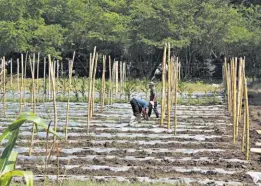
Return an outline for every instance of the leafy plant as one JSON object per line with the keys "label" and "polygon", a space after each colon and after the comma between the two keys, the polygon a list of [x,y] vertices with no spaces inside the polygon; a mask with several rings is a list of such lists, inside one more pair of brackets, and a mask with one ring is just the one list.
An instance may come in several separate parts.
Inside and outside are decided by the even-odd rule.
{"label": "leafy plant", "polygon": [[86,96],[87,88],[87,78],[81,78],[81,81],[80,92],[84,101],[88,100],[87,99],[87,94]]}
{"label": "leafy plant", "polygon": [[128,100],[130,100],[130,97],[132,93],[136,90],[136,86],[134,82],[126,82],[126,86],[124,88],[125,95],[127,96]]}
{"label": "leafy plant", "polygon": [[77,86],[77,77],[75,77],[71,80],[73,80],[72,83],[72,91],[73,91],[75,95],[76,101],[79,101],[79,92]]}
{"label": "leafy plant", "polygon": [[[1,143],[4,139],[8,138],[8,141],[0,159],[0,185],[3,186],[9,186],[12,180],[12,177],[16,176],[20,176],[25,178],[26,184],[28,186],[33,186],[33,173],[30,171],[15,170],[16,161],[18,154],[17,152],[13,151],[13,149],[16,143],[16,141],[18,137],[20,128],[24,123],[28,122],[32,122],[37,127],[35,128],[41,127],[45,129],[49,128],[48,127],[43,120],[39,117],[32,113],[23,113],[19,115],[19,117],[12,124],[8,126],[8,128],[4,130],[4,131],[0,137],[0,141]],[[56,134],[52,129],[49,129],[49,133],[50,132],[57,136],[57,132]]]}

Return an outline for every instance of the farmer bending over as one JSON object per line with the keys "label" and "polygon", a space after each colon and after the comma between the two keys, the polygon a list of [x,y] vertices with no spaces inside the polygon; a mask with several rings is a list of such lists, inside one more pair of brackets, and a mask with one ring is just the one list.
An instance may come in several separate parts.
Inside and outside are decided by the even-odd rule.
{"label": "farmer bending over", "polygon": [[144,119],[148,120],[148,113],[147,115],[149,103],[145,100],[140,98],[132,98],[130,102],[131,106],[132,106],[133,114],[137,119],[139,123],[141,119],[141,112]]}

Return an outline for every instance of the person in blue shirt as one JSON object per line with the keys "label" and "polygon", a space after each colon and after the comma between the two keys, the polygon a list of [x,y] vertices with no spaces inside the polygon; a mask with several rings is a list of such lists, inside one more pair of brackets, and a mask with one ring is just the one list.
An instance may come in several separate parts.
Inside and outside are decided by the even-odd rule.
{"label": "person in blue shirt", "polygon": [[137,119],[139,123],[140,121],[141,117],[141,113],[143,115],[144,119],[148,120],[148,115],[147,111],[148,113],[149,104],[146,100],[139,98],[135,97],[130,100],[130,103],[132,107],[133,113],[133,114]]}

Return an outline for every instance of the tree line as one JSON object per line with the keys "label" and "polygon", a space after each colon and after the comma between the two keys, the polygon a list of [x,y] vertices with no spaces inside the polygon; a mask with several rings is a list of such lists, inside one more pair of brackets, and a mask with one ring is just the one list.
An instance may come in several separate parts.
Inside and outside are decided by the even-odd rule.
{"label": "tree line", "polygon": [[40,52],[44,55],[50,54],[58,59],[63,60],[72,56],[73,51],[77,51],[76,61],[88,62],[89,54],[96,45],[99,53],[110,55],[117,60],[129,61],[138,77],[149,77],[154,72],[162,58],[163,45],[167,42],[171,44],[173,54],[179,57],[189,76],[192,67],[203,65],[207,59],[223,61],[224,57],[245,56],[247,63],[246,68],[248,75],[254,78],[261,76],[261,28],[261,2],[257,0],[0,0],[0,56],[13,57],[26,52]]}

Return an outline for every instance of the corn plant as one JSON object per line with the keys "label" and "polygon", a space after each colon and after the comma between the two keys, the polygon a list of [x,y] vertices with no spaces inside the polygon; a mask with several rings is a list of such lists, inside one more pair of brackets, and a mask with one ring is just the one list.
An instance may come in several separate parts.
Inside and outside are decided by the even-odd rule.
{"label": "corn plant", "polygon": [[[0,141],[1,143],[4,139],[8,138],[8,141],[4,150],[2,153],[0,160],[0,185],[3,186],[9,186],[14,176],[24,177],[26,182],[26,186],[33,186],[33,172],[29,171],[16,170],[15,167],[18,154],[17,152],[13,151],[13,149],[15,145],[18,138],[20,128],[23,124],[27,122],[33,122],[36,128],[41,127],[47,129],[48,127],[41,118],[32,113],[21,113],[17,119],[16,121],[15,121],[4,130],[0,137]],[[51,129],[49,129],[49,132],[53,133],[54,135],[58,135]]]}

